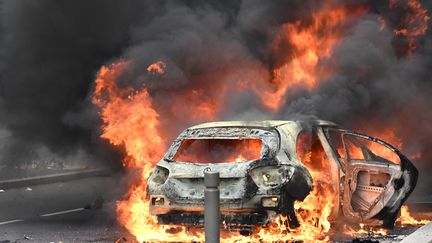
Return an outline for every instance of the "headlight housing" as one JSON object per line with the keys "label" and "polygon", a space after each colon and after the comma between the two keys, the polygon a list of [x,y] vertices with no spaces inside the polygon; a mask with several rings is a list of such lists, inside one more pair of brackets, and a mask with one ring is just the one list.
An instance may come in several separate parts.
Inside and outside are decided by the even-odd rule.
{"label": "headlight housing", "polygon": [[160,166],[156,166],[156,167],[152,172],[149,178],[149,181],[157,185],[161,185],[165,183],[165,182],[168,178],[169,174],[169,170],[165,168]]}
{"label": "headlight housing", "polygon": [[258,187],[277,187],[282,185],[291,179],[294,172],[294,167],[286,165],[282,165],[280,166],[265,166],[256,168],[251,170],[250,174],[253,180]]}

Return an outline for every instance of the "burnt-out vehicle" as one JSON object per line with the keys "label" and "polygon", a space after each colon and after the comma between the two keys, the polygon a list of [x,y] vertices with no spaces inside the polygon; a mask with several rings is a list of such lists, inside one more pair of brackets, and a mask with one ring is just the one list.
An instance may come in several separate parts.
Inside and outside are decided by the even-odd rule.
{"label": "burnt-out vehicle", "polygon": [[204,171],[209,169],[220,173],[220,204],[223,224],[244,227],[269,224],[278,214],[286,215],[292,228],[298,225],[293,205],[296,200],[302,201],[311,192],[313,184],[310,170],[320,170],[328,175],[329,183],[334,196],[334,205],[330,219],[341,217],[351,221],[382,225],[386,227],[393,226],[401,206],[415,187],[418,172],[411,162],[395,148],[379,139],[343,129],[331,122],[316,120],[312,122],[292,121],[260,121],[254,122],[236,121],[207,123],[191,127],[182,132],[170,147],[164,157],[157,165],[148,179],[148,191],[150,202],[150,213],[156,215],[160,224],[202,225],[204,205]]}

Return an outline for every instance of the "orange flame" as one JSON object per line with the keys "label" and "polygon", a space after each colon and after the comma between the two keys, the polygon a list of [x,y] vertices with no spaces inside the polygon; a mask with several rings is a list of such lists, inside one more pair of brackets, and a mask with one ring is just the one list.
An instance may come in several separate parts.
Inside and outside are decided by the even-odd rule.
{"label": "orange flame", "polygon": [[431,220],[421,219],[423,220],[418,220],[411,216],[409,210],[408,206],[404,205],[401,208],[401,214],[398,220],[402,225],[424,225],[429,223],[430,221]]}
{"label": "orange flame", "polygon": [[387,235],[389,230],[377,227],[370,227],[362,223],[359,223],[358,226],[354,227],[353,226],[355,225],[344,225],[343,232],[346,235],[356,236],[363,235]]}
{"label": "orange flame", "polygon": [[[357,229],[357,230],[350,226],[345,225],[344,228],[344,234],[353,236],[364,235],[386,235],[388,234],[388,230],[382,228],[376,227],[369,227],[364,224],[360,223],[359,225],[360,229]],[[423,225],[427,224],[431,221],[430,220],[422,219],[419,220],[412,217],[409,211],[409,207],[407,205],[403,205],[401,208],[401,213],[398,219],[397,220],[402,226],[411,225]]]}
{"label": "orange flame", "polygon": [[[185,90],[171,90],[166,93],[174,100],[171,106],[160,108],[158,102],[153,102],[151,94],[146,87],[137,88],[118,86],[116,82],[126,72],[132,63],[128,61],[121,61],[107,66],[101,67],[96,77],[92,102],[100,108],[100,115],[103,122],[101,137],[122,148],[127,156],[123,159],[124,166],[141,169],[141,174],[138,182],[130,188],[124,200],[117,202],[118,221],[140,241],[176,241],[181,242],[204,241],[202,230],[158,225],[155,217],[149,214],[149,202],[146,196],[146,180],[150,172],[167,148],[166,136],[160,132],[169,127],[170,118],[184,118],[189,121],[216,120],[222,104],[220,100],[226,90],[224,85],[212,88],[218,90],[217,95],[210,95],[205,87],[195,87]],[[274,42],[274,51],[284,57],[280,64],[271,71],[273,75],[271,84],[264,89],[265,82],[253,84],[246,81],[238,83],[231,90],[243,90],[249,85],[254,87],[256,92],[261,98],[263,106],[273,111],[278,111],[285,101],[283,98],[290,89],[301,86],[311,91],[318,86],[320,81],[330,77],[336,71],[329,68],[322,68],[321,62],[330,61],[335,47],[344,35],[343,31],[349,15],[357,19],[366,12],[365,8],[350,10],[338,6],[338,8],[327,8],[314,12],[309,22],[301,21],[282,25],[282,33]],[[305,242],[330,241],[327,234],[330,229],[329,217],[335,205],[332,198],[336,197],[329,184],[331,180],[328,174],[321,169],[326,166],[326,156],[313,150],[304,154],[302,160],[311,173],[313,180],[313,189],[303,202],[295,202],[295,209],[301,227],[293,229],[289,228],[284,217],[280,216],[268,227],[255,227],[252,236],[247,237],[228,231],[222,231],[222,242],[248,242],[259,239],[265,242],[301,240]],[[425,33],[426,29],[424,25],[429,19],[424,10],[415,0],[409,0],[409,7],[416,10],[403,27],[396,30],[395,34],[406,36],[414,41],[414,38]],[[150,65],[146,69],[149,75],[155,74],[164,76],[168,68],[164,62],[159,61]],[[403,145],[392,132],[385,131],[378,137],[398,147]],[[288,44],[291,52],[286,57],[278,47]],[[242,154],[233,159],[238,160],[245,158]],[[162,115],[166,113],[171,113],[169,118]],[[408,218],[402,208],[403,217]],[[403,218],[402,222],[413,222]],[[383,20],[381,29],[386,27]],[[370,148],[375,152],[379,148]],[[399,0],[391,0],[396,4]],[[377,152],[385,156],[385,152]]]}
{"label": "orange flame", "polygon": [[390,0],[390,8],[394,8],[399,7],[403,9],[407,13],[402,20],[400,24],[393,32],[398,36],[403,36],[407,37],[408,41],[408,54],[412,54],[418,44],[416,38],[425,34],[428,28],[428,21],[431,19],[428,15],[427,9],[425,8],[416,0],[401,1],[399,0]]}
{"label": "orange flame", "polygon": [[151,73],[155,73],[161,75],[163,75],[165,73],[166,69],[166,65],[165,63],[161,61],[157,61],[157,62],[152,64],[147,67],[147,72]]}
{"label": "orange flame", "polygon": [[[399,156],[394,152],[380,143],[375,142],[365,139],[359,138],[355,139],[364,145],[373,153],[385,159],[394,163],[399,164],[400,162]],[[390,128],[385,128],[378,132],[370,132],[375,135],[373,136],[389,143],[396,148],[401,149],[402,147],[402,143],[400,139],[396,135],[394,130]],[[347,142],[349,153],[350,158],[360,159],[364,159],[364,156],[361,147],[355,146],[352,142]],[[344,153],[343,148],[341,153]]]}
{"label": "orange flame", "polygon": [[[334,47],[339,41],[343,34],[344,25],[346,25],[347,15],[350,14],[358,17],[364,13],[366,9],[361,9],[348,13],[347,9],[341,7],[325,9],[313,13],[311,23],[305,27],[305,23],[301,21],[293,23],[287,23],[282,26],[283,32],[275,42],[276,49],[275,52],[278,53],[277,47],[285,43],[289,43],[291,52],[289,60],[273,70],[273,80],[274,90],[265,92],[262,94],[262,101],[265,106],[272,110],[277,111],[283,103],[283,97],[289,89],[299,86],[303,86],[310,90],[318,86],[318,81],[328,78],[334,71],[326,69],[324,70],[320,68],[320,62],[331,57]],[[262,89],[257,92],[262,93]]]}
{"label": "orange flame", "polygon": [[153,109],[149,95],[145,88],[139,91],[135,91],[129,87],[121,89],[116,86],[115,81],[123,72],[127,67],[129,63],[124,61],[112,65],[108,67],[103,66],[97,75],[95,91],[93,97],[92,102],[100,107],[101,111],[100,115],[104,123],[103,130],[101,137],[107,139],[114,145],[124,145],[128,157],[125,161],[126,166],[143,168],[148,165],[147,161],[157,161],[163,153],[163,149],[165,144],[157,129],[158,123],[158,113]]}
{"label": "orange flame", "polygon": [[[117,87],[115,82],[128,67],[130,62],[123,61],[107,67],[103,66],[97,74],[95,90],[92,101],[101,108],[100,114],[104,124],[101,137],[108,139],[113,145],[122,145],[127,156],[123,162],[127,167],[137,167],[143,170],[138,183],[131,187],[125,199],[117,203],[118,220],[123,225],[140,241],[146,240],[171,241],[203,241],[203,234],[201,230],[187,231],[185,227],[177,227],[175,233],[167,234],[171,230],[169,226],[158,225],[155,217],[149,214],[149,202],[146,198],[146,179],[154,165],[161,157],[167,146],[164,140],[157,130],[160,125],[159,116],[154,108],[148,92],[145,87],[135,91],[129,87],[121,88]],[[332,195],[325,185],[329,183],[329,179],[317,171],[311,170],[315,182],[313,191],[302,203],[298,202],[294,206],[299,216],[300,228],[290,229],[282,225],[283,220],[281,215],[275,226],[269,228],[255,227],[255,233],[252,237],[262,239],[266,241],[273,241],[283,239],[288,240],[299,239],[312,242],[317,240],[328,241],[327,233],[331,226],[327,219],[333,206],[331,199]],[[251,238],[230,232],[224,232],[222,242],[248,242]],[[322,209],[316,205],[323,205]]]}
{"label": "orange flame", "polygon": [[204,163],[214,163],[237,162],[259,159],[262,146],[262,141],[259,139],[186,139],[181,144],[176,154],[173,158],[173,160],[181,162]]}
{"label": "orange flame", "polygon": [[144,199],[146,184],[146,179],[154,164],[159,159],[163,153],[166,146],[163,139],[159,134],[157,128],[159,124],[157,112],[153,109],[149,95],[145,87],[138,91],[134,91],[129,87],[121,89],[117,87],[115,82],[128,66],[130,62],[123,61],[113,64],[108,67],[103,66],[97,74],[95,91],[93,97],[92,102],[101,108],[100,115],[104,123],[103,130],[101,137],[108,139],[114,145],[123,145],[127,156],[122,163],[129,167],[136,167],[142,169],[142,178],[139,185],[132,187],[128,193],[128,199],[121,201],[117,204],[118,219],[127,229],[139,239],[143,240],[143,233],[150,234],[156,234],[153,239],[158,239],[159,235],[164,235],[164,231],[157,227],[156,220],[149,214],[148,210],[149,206],[148,201]]}

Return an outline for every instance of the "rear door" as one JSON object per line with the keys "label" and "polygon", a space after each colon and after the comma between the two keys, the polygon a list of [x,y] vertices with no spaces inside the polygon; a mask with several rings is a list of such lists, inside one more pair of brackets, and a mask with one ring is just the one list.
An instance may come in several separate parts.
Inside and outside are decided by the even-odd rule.
{"label": "rear door", "polygon": [[343,192],[342,209],[345,216],[351,220],[370,221],[376,220],[390,227],[393,225],[399,209],[402,204],[414,187],[417,177],[417,172],[410,162],[393,147],[378,139],[368,136],[341,129],[331,129],[341,136],[343,147],[335,149],[343,161],[345,172],[345,178],[343,181]]}

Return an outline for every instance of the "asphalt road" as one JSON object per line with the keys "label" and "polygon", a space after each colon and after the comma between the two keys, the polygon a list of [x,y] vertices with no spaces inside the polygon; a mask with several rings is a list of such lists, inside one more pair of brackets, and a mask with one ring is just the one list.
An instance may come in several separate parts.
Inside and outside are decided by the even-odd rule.
{"label": "asphalt road", "polygon": [[1,189],[0,196],[0,222],[31,218],[36,216],[49,214],[61,211],[80,208],[96,206],[101,203],[102,198],[106,202],[112,201],[120,197],[123,193],[119,175],[115,176],[106,176],[94,177],[55,183],[38,185],[7,189]]}
{"label": "asphalt road", "polygon": [[118,225],[115,216],[115,201],[122,196],[127,186],[121,174],[109,176],[99,176],[69,181],[7,189],[0,189],[0,243],[13,242],[113,242],[117,239],[124,237],[132,239],[123,228]]}
{"label": "asphalt road", "polygon": [[25,242],[75,242],[113,242],[125,236],[129,243],[133,237],[129,235],[125,229],[118,225],[111,209],[105,209],[93,210],[89,209],[72,213],[41,218],[36,218],[19,222],[0,225],[0,243]]}

